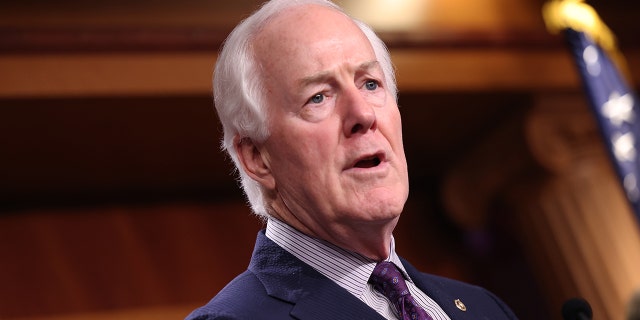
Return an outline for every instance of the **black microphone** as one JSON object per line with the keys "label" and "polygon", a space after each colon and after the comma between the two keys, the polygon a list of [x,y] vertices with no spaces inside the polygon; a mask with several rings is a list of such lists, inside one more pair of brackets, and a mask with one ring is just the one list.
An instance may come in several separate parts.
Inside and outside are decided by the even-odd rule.
{"label": "black microphone", "polygon": [[592,320],[592,310],[588,302],[581,298],[573,298],[568,300],[563,304],[562,309],[562,313],[563,319],[568,320]]}

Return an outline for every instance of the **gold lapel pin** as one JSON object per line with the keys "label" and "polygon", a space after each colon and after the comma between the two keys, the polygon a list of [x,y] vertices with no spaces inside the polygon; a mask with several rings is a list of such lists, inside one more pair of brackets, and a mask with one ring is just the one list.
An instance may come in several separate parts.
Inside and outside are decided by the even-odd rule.
{"label": "gold lapel pin", "polygon": [[462,311],[466,311],[467,309],[465,305],[460,299],[455,299],[454,302],[457,308]]}

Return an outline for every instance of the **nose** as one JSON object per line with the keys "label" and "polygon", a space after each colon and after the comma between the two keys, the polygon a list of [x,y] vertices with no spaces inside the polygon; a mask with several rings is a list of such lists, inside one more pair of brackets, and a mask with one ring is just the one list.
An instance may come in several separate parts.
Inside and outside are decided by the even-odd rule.
{"label": "nose", "polygon": [[369,130],[375,130],[377,125],[376,115],[373,106],[369,103],[355,85],[354,87],[344,91],[340,102],[342,105],[340,106],[343,111],[343,129],[345,136],[349,137],[359,133],[365,133]]}

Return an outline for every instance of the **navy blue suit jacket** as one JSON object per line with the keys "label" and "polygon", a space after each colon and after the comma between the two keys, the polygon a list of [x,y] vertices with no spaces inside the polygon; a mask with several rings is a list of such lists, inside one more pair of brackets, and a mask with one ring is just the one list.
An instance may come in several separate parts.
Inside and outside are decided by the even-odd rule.
{"label": "navy blue suit jacket", "polygon": [[[186,319],[190,320],[219,319],[299,319],[303,320],[374,319],[384,319],[377,312],[344,289],[283,249],[266,237],[263,230],[259,232],[251,261],[248,269],[233,280],[204,306],[193,311]],[[499,299],[485,289],[442,277],[421,273],[406,261],[402,260],[405,269],[417,286],[440,305],[452,320],[505,319],[517,319],[510,309]],[[466,307],[466,311],[459,310],[454,302],[458,298]]]}

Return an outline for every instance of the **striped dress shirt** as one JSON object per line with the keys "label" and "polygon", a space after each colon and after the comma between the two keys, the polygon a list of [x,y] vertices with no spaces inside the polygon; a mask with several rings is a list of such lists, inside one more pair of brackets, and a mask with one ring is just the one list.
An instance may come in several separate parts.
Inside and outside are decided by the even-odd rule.
{"label": "striped dress shirt", "polygon": [[[266,229],[266,236],[282,248],[313,268],[320,273],[333,281],[372,308],[387,319],[399,319],[398,313],[388,299],[382,294],[375,290],[368,280],[377,262],[354,252],[343,249],[323,240],[317,239],[306,235],[283,222],[274,218],[269,218]],[[387,260],[394,263],[404,275],[410,292],[418,303],[435,320],[450,320],[440,306],[417,287],[408,275],[395,251],[395,243],[392,236],[390,256]]]}

